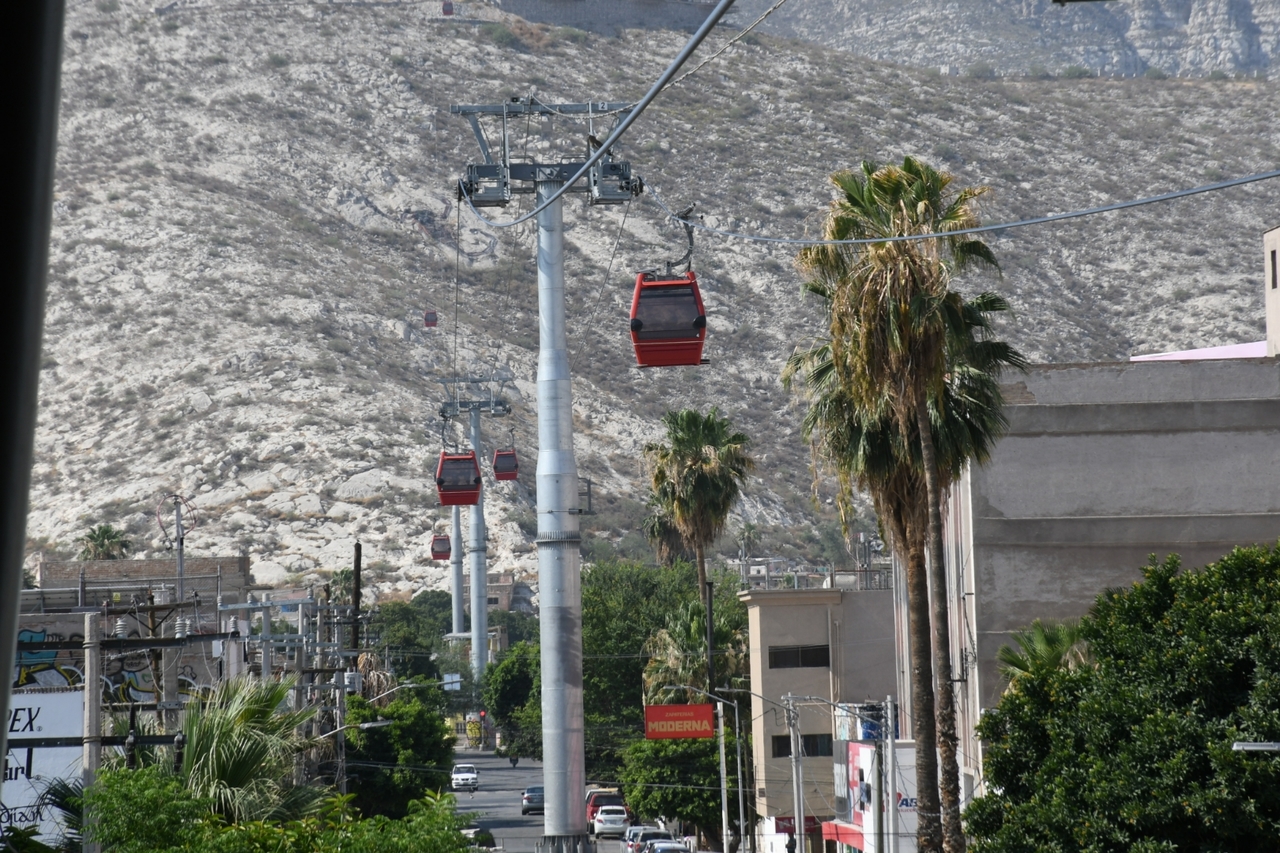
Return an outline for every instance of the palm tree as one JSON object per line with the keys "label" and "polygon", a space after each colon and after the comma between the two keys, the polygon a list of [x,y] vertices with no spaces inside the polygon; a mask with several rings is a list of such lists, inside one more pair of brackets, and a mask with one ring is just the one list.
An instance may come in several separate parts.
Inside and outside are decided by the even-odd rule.
{"label": "palm tree", "polygon": [[313,710],[282,711],[294,686],[294,680],[268,681],[241,679],[221,683],[203,705],[193,704],[185,711],[182,728],[187,741],[181,773],[186,786],[196,795],[212,800],[215,812],[232,822],[260,820],[289,820],[316,813],[333,793],[323,787],[290,784],[295,757],[312,744],[297,734],[298,728],[311,717]]}
{"label": "palm tree", "polygon": [[1088,649],[1079,621],[1045,622],[1036,618],[1027,629],[1015,633],[1012,638],[1016,647],[1008,645],[1002,647],[997,654],[999,673],[1009,681],[1007,692],[1016,690],[1021,679],[1042,677],[1060,669],[1074,669],[1084,665],[1089,661]]}
{"label": "palm tree", "polygon": [[[706,657],[706,627],[705,606],[700,602],[692,600],[668,615],[665,626],[652,634],[643,647],[643,653],[649,657],[643,675],[645,704],[663,704],[675,701],[684,701],[697,704],[708,700],[700,694],[688,691],[664,691],[664,687],[671,685],[686,685],[708,691]],[[732,679],[746,673],[748,667],[747,640],[741,628],[728,613],[720,611],[713,615],[712,633],[717,654],[716,671],[717,681],[732,683]]]}
{"label": "palm tree", "polygon": [[[964,458],[953,458],[944,466],[934,439],[935,427],[948,419],[946,388],[953,361],[965,360],[973,371],[993,373],[999,366],[999,355],[1017,355],[1005,345],[989,340],[986,323],[970,324],[963,300],[949,287],[957,274],[976,264],[999,269],[987,244],[963,235],[896,241],[890,238],[959,231],[978,225],[975,202],[990,189],[982,186],[951,192],[952,176],[909,157],[899,166],[863,163],[861,173],[841,172],[831,178],[840,191],[824,223],[825,240],[885,239],[882,243],[815,245],[801,251],[798,264],[813,277],[811,287],[829,298],[831,372],[836,383],[866,426],[893,431],[900,462],[914,457],[913,446],[918,446],[920,476],[923,481],[929,580],[933,590],[933,674],[937,682],[936,731],[942,761],[941,802],[943,840],[949,853],[963,852],[965,843],[959,810],[959,783],[941,519],[944,468],[963,466]],[[921,801],[920,841],[922,849],[936,849],[935,825],[927,802]],[[916,599],[910,620],[927,621],[929,607]],[[998,385],[991,381],[996,397],[994,424],[1000,425]],[[909,599],[921,588],[908,573]],[[919,790],[923,799],[931,786],[922,777]],[[915,708],[918,723],[925,709]]]}
{"label": "palm tree", "polygon": [[83,560],[112,560],[124,558],[132,547],[126,538],[124,532],[106,523],[92,527],[74,542],[82,547],[76,559]]}
{"label": "palm tree", "polygon": [[651,501],[668,516],[686,546],[695,553],[700,597],[706,596],[706,550],[721,534],[748,474],[754,467],[754,460],[747,454],[748,436],[734,431],[728,419],[720,417],[718,410],[714,408],[705,416],[691,409],[668,413],[663,417],[667,444],[647,444],[643,449],[651,478]]}
{"label": "palm tree", "polygon": [[688,552],[680,532],[673,520],[668,507],[661,506],[652,495],[648,503],[650,511],[642,521],[641,527],[646,537],[655,551],[655,557],[662,566],[670,568],[678,559],[688,559]]}

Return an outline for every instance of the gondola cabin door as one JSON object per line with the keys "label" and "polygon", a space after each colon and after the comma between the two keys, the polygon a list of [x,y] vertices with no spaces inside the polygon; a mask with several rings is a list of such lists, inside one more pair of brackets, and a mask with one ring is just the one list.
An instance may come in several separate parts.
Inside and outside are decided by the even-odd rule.
{"label": "gondola cabin door", "polygon": [[695,273],[691,271],[679,276],[671,274],[661,275],[651,271],[637,274],[630,316],[630,327],[637,363],[641,367],[697,366],[702,363],[703,348],[706,336],[706,315]]}
{"label": "gondola cabin door", "polygon": [[475,451],[452,453],[443,450],[439,458],[436,475],[436,480],[441,506],[464,505],[474,505],[478,503],[482,481]]}

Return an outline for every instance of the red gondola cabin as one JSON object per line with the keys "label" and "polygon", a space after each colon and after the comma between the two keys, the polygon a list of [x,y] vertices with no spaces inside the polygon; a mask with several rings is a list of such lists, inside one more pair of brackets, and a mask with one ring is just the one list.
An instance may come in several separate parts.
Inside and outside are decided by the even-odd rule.
{"label": "red gondola cabin", "polygon": [[643,367],[694,366],[701,364],[706,332],[706,316],[695,273],[688,272],[681,276],[666,275],[661,277],[653,272],[644,272],[637,275],[630,317],[630,329],[638,366]]}
{"label": "red gondola cabin", "polygon": [[433,536],[431,543],[431,556],[433,560],[444,561],[448,560],[451,556],[451,542],[449,536],[437,534]]}
{"label": "red gondola cabin", "polygon": [[434,328],[438,326],[438,316],[436,311],[432,310],[428,310],[424,312],[424,328]]}
{"label": "red gondola cabin", "polygon": [[442,15],[446,16],[450,16],[454,15],[454,5],[452,0],[443,0],[442,7]]}
{"label": "red gondola cabin", "polygon": [[512,481],[518,479],[518,459],[515,449],[495,450],[492,464],[492,468],[496,481]]}
{"label": "red gondola cabin", "polygon": [[481,477],[476,455],[474,451],[450,454],[446,451],[440,454],[436,475],[436,481],[441,505],[445,506],[477,504],[481,488]]}

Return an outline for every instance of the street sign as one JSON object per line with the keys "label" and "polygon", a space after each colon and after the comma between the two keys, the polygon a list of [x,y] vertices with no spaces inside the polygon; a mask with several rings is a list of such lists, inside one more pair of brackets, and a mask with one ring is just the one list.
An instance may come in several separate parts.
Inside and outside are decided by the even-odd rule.
{"label": "street sign", "polygon": [[645,707],[645,735],[647,739],[701,738],[710,738],[714,736],[714,705],[707,703],[688,705],[649,705]]}

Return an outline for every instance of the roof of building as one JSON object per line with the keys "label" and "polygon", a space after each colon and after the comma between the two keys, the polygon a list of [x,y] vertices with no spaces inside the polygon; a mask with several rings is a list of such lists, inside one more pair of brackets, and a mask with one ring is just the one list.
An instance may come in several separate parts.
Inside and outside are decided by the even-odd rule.
{"label": "roof of building", "polygon": [[1267,342],[1263,341],[1245,343],[1135,356],[1130,357],[1130,361],[1165,361],[1248,359],[1267,357]]}

